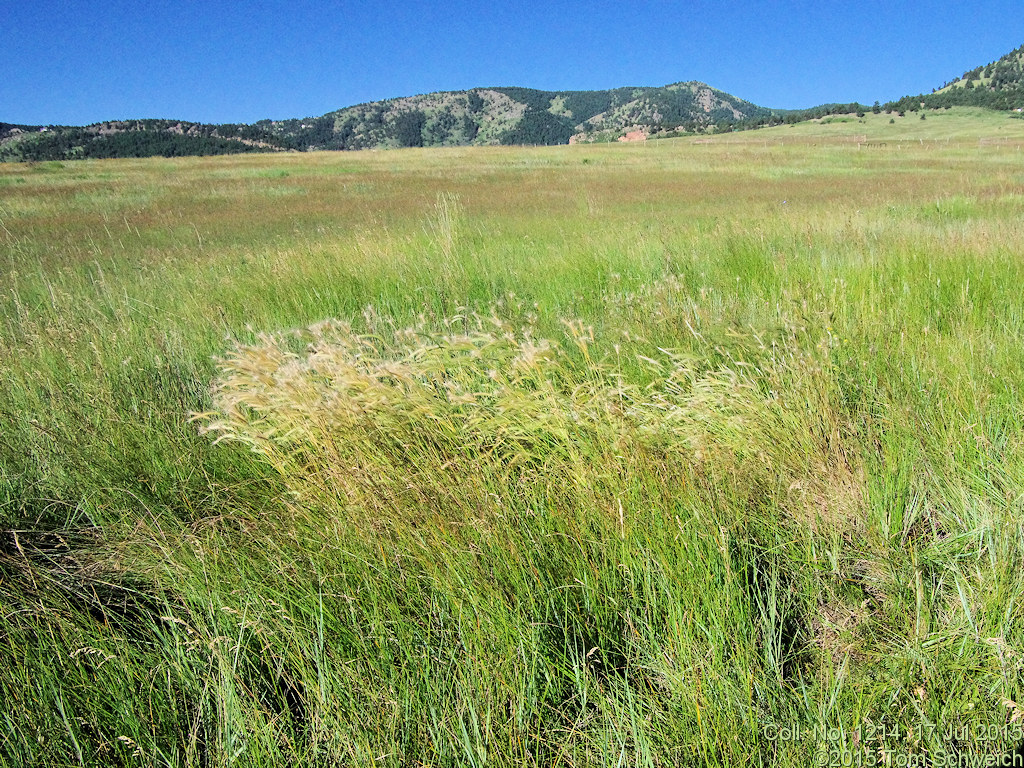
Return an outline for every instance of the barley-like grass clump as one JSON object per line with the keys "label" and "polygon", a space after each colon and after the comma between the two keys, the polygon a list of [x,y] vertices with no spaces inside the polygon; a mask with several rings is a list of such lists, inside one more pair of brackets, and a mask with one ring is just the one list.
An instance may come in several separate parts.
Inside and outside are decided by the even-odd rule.
{"label": "barley-like grass clump", "polygon": [[[658,359],[642,355],[639,363],[647,369],[643,382],[631,381],[622,371],[618,349],[602,355],[588,329],[567,321],[560,339],[535,338],[530,327],[517,328],[492,316],[448,319],[434,332],[426,326],[359,333],[348,324],[330,319],[293,334],[261,337],[258,344],[239,345],[223,360],[212,400],[216,410],[201,416],[205,429],[221,440],[243,441],[283,476],[295,508],[339,515],[350,522],[377,526],[426,520],[486,519],[499,505],[577,507],[587,498],[598,507],[612,506],[639,467],[665,479],[664,493],[679,493],[696,478],[714,476],[761,487],[767,493],[801,491],[790,510],[805,522],[840,514],[827,509],[830,480],[850,481],[851,472],[818,422],[841,417],[828,411],[827,393],[812,391],[823,377],[808,372],[809,361],[789,358],[763,370],[743,365],[700,371],[691,358],[660,349]],[[773,384],[799,384],[804,395],[785,402],[767,392]]]}

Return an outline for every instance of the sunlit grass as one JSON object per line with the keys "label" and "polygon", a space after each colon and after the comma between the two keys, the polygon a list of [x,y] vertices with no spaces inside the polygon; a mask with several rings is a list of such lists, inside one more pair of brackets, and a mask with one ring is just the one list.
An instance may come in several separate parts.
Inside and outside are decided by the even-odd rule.
{"label": "sunlit grass", "polygon": [[[830,726],[859,751],[988,753],[1011,746],[1021,717],[1022,439],[1024,178],[1011,131],[1024,122],[951,110],[899,131],[886,117],[689,140],[539,149],[490,148],[0,166],[0,604],[2,608],[0,761],[13,765],[664,765],[741,763],[805,765],[821,744],[768,738],[775,725]],[[952,742],[942,734],[960,724],[1004,727],[997,742]],[[877,725],[887,725],[884,745],[862,740]]]}

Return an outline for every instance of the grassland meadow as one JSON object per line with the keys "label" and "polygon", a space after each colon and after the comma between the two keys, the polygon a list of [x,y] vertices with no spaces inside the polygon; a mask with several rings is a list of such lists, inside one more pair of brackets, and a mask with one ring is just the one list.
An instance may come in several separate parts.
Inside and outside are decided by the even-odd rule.
{"label": "grassland meadow", "polygon": [[986,757],[1011,749],[1024,737],[1024,289],[1024,120],[955,108],[921,120],[877,115],[710,137],[542,148],[492,147],[0,165],[0,764],[11,766],[541,766],[828,765],[848,754],[871,765]]}

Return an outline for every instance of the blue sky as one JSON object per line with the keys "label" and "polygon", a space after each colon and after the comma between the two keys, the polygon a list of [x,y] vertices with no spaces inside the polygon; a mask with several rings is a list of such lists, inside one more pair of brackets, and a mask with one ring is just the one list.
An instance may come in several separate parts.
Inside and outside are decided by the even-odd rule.
{"label": "blue sky", "polygon": [[533,3],[393,0],[386,3],[368,2],[136,0],[0,0],[0,51],[4,52],[0,82],[0,121],[30,124],[84,124],[107,119],[163,117],[210,122],[252,122],[259,119],[313,116],[356,103],[406,95],[479,86],[516,85],[551,90],[604,88],[698,80],[767,107],[798,108],[826,102],[881,101],[921,92],[1024,44],[1024,14],[1019,0],[907,2],[809,0],[690,2],[559,2]]}

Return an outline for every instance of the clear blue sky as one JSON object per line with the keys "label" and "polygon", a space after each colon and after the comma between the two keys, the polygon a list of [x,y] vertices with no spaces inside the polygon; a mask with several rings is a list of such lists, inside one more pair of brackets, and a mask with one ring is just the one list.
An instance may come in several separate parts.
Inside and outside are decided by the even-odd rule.
{"label": "clear blue sky", "polygon": [[504,0],[470,1],[312,2],[308,0],[179,0],[0,0],[0,121],[30,124],[83,124],[108,119],[155,117],[214,122],[252,122],[259,119],[313,116],[356,103],[406,95],[479,86],[516,85],[545,89],[592,89],[698,80],[769,108],[796,108],[831,102],[887,100],[931,90],[942,82],[1024,44],[1024,12],[1019,0],[904,2],[897,0],[821,0],[653,2],[634,0],[516,4]]}

